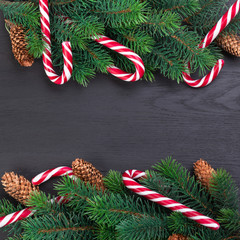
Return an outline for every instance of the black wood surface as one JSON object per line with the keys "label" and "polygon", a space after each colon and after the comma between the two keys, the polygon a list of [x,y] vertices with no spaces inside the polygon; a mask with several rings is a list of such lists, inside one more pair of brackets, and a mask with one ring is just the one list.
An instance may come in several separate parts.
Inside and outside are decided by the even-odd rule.
{"label": "black wood surface", "polygon": [[[134,83],[126,83],[109,75],[98,74],[90,83],[88,87],[84,88],[73,81],[61,86],[53,85],[46,76],[40,59],[30,68],[20,67],[13,57],[8,33],[4,28],[4,22],[1,14],[0,21],[0,141],[1,176],[6,171],[14,171],[25,176],[30,179],[38,173],[49,168],[65,165],[69,166],[77,156],[91,162],[105,174],[110,168],[122,171],[132,168],[143,170],[148,168],[162,158],[171,155],[191,170],[193,162],[201,157],[209,161],[215,168],[223,167],[229,171],[239,185],[240,181],[240,143],[239,139],[240,119],[240,59],[225,54],[226,64],[219,77],[208,87],[201,89],[193,89],[184,84],[179,85],[175,82],[156,74],[156,82],[150,83],[142,81]],[[1,187],[0,197],[7,197]],[[0,239],[4,239],[5,235],[1,232]]]}

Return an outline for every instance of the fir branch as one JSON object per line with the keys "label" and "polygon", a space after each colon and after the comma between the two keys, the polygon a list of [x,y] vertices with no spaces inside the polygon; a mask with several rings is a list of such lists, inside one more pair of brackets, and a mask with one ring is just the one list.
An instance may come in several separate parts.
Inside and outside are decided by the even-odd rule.
{"label": "fir branch", "polygon": [[40,233],[49,233],[47,234],[51,233],[56,232],[73,231],[78,231],[76,232],[81,231],[92,230],[95,228],[92,226],[87,226],[81,227],[83,226],[79,226],[77,227],[66,227],[68,228],[64,227],[59,228],[47,229],[41,229],[37,232]]}
{"label": "fir branch", "polygon": [[195,0],[170,0],[172,1],[166,0],[150,0],[159,6],[163,11],[168,12],[174,12],[178,14],[182,17],[186,17],[194,13],[199,10],[200,6],[199,7],[199,2]]}
{"label": "fir branch", "polygon": [[7,240],[22,240],[23,238],[21,234],[17,235],[15,235],[11,237],[8,237]]}
{"label": "fir branch", "polygon": [[110,170],[106,176],[104,178],[104,185],[105,185],[107,189],[114,193],[118,193],[122,195],[122,194],[126,194],[127,192],[125,185],[123,184],[122,175],[119,171],[116,171]]}
{"label": "fir branch", "polygon": [[193,235],[200,230],[201,230],[206,227],[203,227],[195,222],[186,217],[181,213],[175,212],[173,212],[168,218],[168,226],[171,231],[187,236],[189,235]]}
{"label": "fir branch", "polygon": [[223,239],[224,240],[233,240],[240,239],[240,236],[232,236],[228,237]]}
{"label": "fir branch", "polygon": [[225,208],[236,210],[239,209],[239,200],[238,189],[230,174],[225,170],[221,169],[217,169],[216,173],[213,173],[213,177],[210,182],[210,185],[209,190],[214,199],[214,204],[216,208],[220,210],[220,209]]}
{"label": "fir branch", "polygon": [[92,220],[96,222],[100,225],[104,224],[109,227],[113,227],[121,222],[126,219],[131,219],[134,217],[141,218],[143,222],[145,218],[153,217],[157,217],[157,211],[156,206],[153,207],[149,202],[143,201],[139,198],[128,196],[124,196],[117,194],[110,193],[109,195],[97,196],[90,200],[89,205],[86,209],[86,213],[89,215]]}
{"label": "fir branch", "polygon": [[155,71],[158,70],[165,76],[174,80],[177,80],[178,83],[183,80],[182,76],[182,72],[186,70],[186,67],[184,62],[180,59],[179,58],[175,52],[170,49],[168,51],[167,47],[166,47],[159,43],[157,43],[154,47],[151,53],[144,56],[144,63],[147,65],[151,66]]}
{"label": "fir branch", "polygon": [[9,200],[5,199],[1,199],[0,202],[0,217],[10,214],[17,211],[22,210],[22,206],[19,204],[15,207]]}
{"label": "fir branch", "polygon": [[152,239],[166,239],[169,235],[167,227],[167,219],[165,218],[156,218],[146,217],[143,219],[141,219],[134,217],[130,219],[127,219],[119,223],[116,227],[118,239],[129,240],[129,239],[133,240]]}
{"label": "fir branch", "polygon": [[89,204],[93,202],[91,200],[94,198],[92,197],[100,195],[101,196],[106,193],[101,191],[98,191],[94,185],[94,187],[87,182],[87,183],[84,182],[79,179],[72,180],[72,179],[67,176],[68,177],[63,177],[62,180],[55,185],[55,190],[57,190],[59,195],[62,196],[67,196],[72,199],[70,200],[66,205],[73,209],[73,210],[77,212],[82,211],[80,212],[84,211],[85,207],[90,205]]}
{"label": "fir branch", "polygon": [[[173,185],[171,181],[167,180],[164,176],[160,176],[156,171],[146,171],[147,177],[145,178],[140,179],[141,184],[148,188],[165,196],[173,199],[178,202],[182,201],[182,199],[181,195],[175,194],[178,193],[178,188],[177,188]],[[166,211],[171,212],[171,211],[166,208]]]}
{"label": "fir branch", "polygon": [[239,34],[240,30],[240,14],[239,14],[233,19],[232,20],[228,26],[223,30],[222,34],[226,34],[233,33]]}
{"label": "fir branch", "polygon": [[[189,235],[190,239],[197,240],[208,240],[212,239],[217,240],[223,240],[228,239],[221,228],[217,231],[214,231],[210,229],[205,227],[205,228],[196,229],[196,232],[193,234],[191,234]],[[237,240],[234,238],[232,238],[232,240]]]}
{"label": "fir branch", "polygon": [[118,239],[116,237],[116,232],[115,227],[108,227],[104,225],[99,225],[96,230],[95,233],[96,233],[95,236],[96,234],[96,239],[103,240],[114,240]]}
{"label": "fir branch", "polygon": [[71,18],[64,19],[62,16],[56,17],[58,11],[58,14],[64,14],[64,12],[60,10],[62,9],[57,9],[53,16],[51,24],[52,24],[54,31],[55,39],[59,40],[58,41],[58,42],[62,42],[68,40],[70,41],[73,47],[73,48],[77,48],[84,49],[89,40],[93,36],[97,36],[104,33],[104,27],[103,23],[99,22],[98,18],[94,16],[87,16],[86,12],[79,15],[75,13],[72,13]]}
{"label": "fir branch", "polygon": [[32,219],[29,219],[23,223],[24,231],[23,235],[23,239],[28,240],[56,239],[93,239],[93,229],[94,231],[93,223],[81,214],[76,214],[72,213],[70,214],[64,214],[52,215],[52,214],[36,217]]}
{"label": "fir branch", "polygon": [[146,32],[151,36],[154,37],[156,41],[160,38],[164,36],[168,36],[176,31],[180,28],[181,23],[179,15],[175,13],[167,12],[162,11],[158,13],[157,12],[153,10],[148,16],[147,21],[143,22],[140,29]]}
{"label": "fir branch", "polygon": [[229,209],[221,209],[219,212],[218,218],[217,219],[228,235],[233,234],[233,235],[238,234],[240,237],[240,214],[237,210]]}
{"label": "fir branch", "polygon": [[177,54],[182,61],[191,63],[191,68],[192,72],[195,72],[199,67],[199,73],[201,74],[205,74],[206,70],[212,67],[216,64],[217,61],[216,56],[212,55],[210,50],[207,48],[199,48],[198,46],[201,41],[201,40],[197,32],[191,31],[187,31],[186,27],[182,27],[181,29],[174,34],[173,34],[168,37],[167,37],[160,39],[159,44],[160,42],[163,46],[167,43],[169,48]]}
{"label": "fir branch", "polygon": [[32,27],[26,31],[26,40],[28,44],[27,45],[27,49],[29,50],[29,54],[30,54],[35,58],[39,58],[41,57],[43,52],[46,45],[47,44],[43,41],[42,34],[40,27],[36,28],[32,28]]}
{"label": "fir branch", "polygon": [[[193,26],[193,29],[198,32],[201,36],[205,36],[206,34],[217,22],[227,9],[226,6],[226,2],[227,4],[228,0],[221,0],[217,1],[207,0],[199,0],[200,5],[201,9],[190,17],[184,20],[186,21]],[[204,24],[204,29],[203,26],[203,22]]]}
{"label": "fir branch", "polygon": [[191,24],[190,21],[189,23],[190,18],[195,17],[195,16],[200,14],[200,13],[204,11],[204,9],[213,4],[214,2],[214,0],[208,0],[210,1],[206,1],[206,3],[202,3],[202,5],[200,9],[192,14],[192,15],[189,16],[182,20],[185,22]]}
{"label": "fir branch", "polygon": [[104,23],[106,25],[110,27],[124,27],[135,26],[145,21],[146,19],[145,12],[146,14],[146,3],[144,2],[133,0],[122,0],[114,1],[102,0],[104,1],[99,1],[95,4],[93,5],[93,9],[89,10],[89,12],[92,12],[96,14]]}
{"label": "fir branch", "polygon": [[201,184],[197,182],[194,176],[190,176],[190,174],[187,169],[182,166],[170,157],[165,160],[161,160],[161,162],[153,166],[154,169],[156,169],[159,175],[167,179],[169,183],[173,185],[177,191],[175,192],[180,195],[182,199],[181,203],[184,204],[186,203],[189,207],[194,209],[204,214],[212,216],[213,214],[213,208],[211,196],[209,194],[201,185]]}
{"label": "fir branch", "polygon": [[41,192],[32,192],[30,197],[26,204],[29,208],[30,207],[36,211],[38,215],[51,214],[55,214],[64,212],[63,207],[65,207],[61,204],[58,204],[55,200],[54,202],[55,197],[50,195],[51,194],[46,195],[45,193]]}
{"label": "fir branch", "polygon": [[124,28],[112,29],[114,28],[107,28],[106,31],[107,36],[108,36],[113,39],[120,43],[129,48],[133,51],[142,56],[147,53],[151,52],[153,46],[155,42],[151,36],[150,36],[145,32],[141,30],[141,27],[137,27],[132,29]]}
{"label": "fir branch", "polygon": [[[73,58],[73,64],[74,66],[72,76],[76,81],[86,87],[88,83],[88,78],[92,78],[95,74],[95,71],[99,71],[107,74],[107,67],[113,64],[112,59],[108,53],[108,49],[93,41],[88,41],[84,47],[83,46],[84,50],[72,48]],[[62,52],[59,47],[60,41],[59,44],[53,42],[52,46],[53,60],[53,64],[57,66],[62,70],[63,66],[63,61]]]}
{"label": "fir branch", "polygon": [[38,8],[35,4],[28,2],[11,2],[11,4],[7,1],[8,2],[2,1],[0,1],[0,9],[3,13],[5,18],[9,19],[12,22],[16,24],[20,24],[28,29],[31,27],[36,27],[40,26],[40,20],[39,22],[40,14]]}

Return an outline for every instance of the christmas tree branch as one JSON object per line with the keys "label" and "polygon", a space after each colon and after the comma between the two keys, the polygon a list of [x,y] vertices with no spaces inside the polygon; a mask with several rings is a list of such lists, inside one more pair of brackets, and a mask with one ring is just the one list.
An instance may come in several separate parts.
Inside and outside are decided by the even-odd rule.
{"label": "christmas tree branch", "polygon": [[39,228],[38,233],[48,233],[57,232],[70,231],[68,230],[75,231],[81,231],[92,230],[95,228],[92,226],[83,226],[85,227],[78,226],[80,227],[75,227],[61,228],[45,229],[40,229]]}
{"label": "christmas tree branch", "polygon": [[192,18],[192,17],[200,14],[204,9],[210,5],[212,5],[214,2],[214,0],[210,0],[207,2],[202,7],[201,5],[201,9],[193,14],[184,19],[183,18],[183,22],[185,22],[192,25],[191,21],[190,23],[190,18]]}
{"label": "christmas tree branch", "polygon": [[196,182],[194,177],[191,177],[188,171],[174,160],[168,158],[165,160],[163,160],[158,164],[152,167],[157,170],[160,176],[164,177],[179,191],[182,195],[182,203],[186,201],[190,207],[203,213],[212,215],[213,213],[212,205],[210,196],[200,184]]}

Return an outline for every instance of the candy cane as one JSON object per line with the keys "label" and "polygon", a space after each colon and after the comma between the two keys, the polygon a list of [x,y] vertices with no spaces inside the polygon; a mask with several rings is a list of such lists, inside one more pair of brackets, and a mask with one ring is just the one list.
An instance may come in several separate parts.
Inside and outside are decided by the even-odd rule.
{"label": "candy cane", "polygon": [[[74,176],[70,167],[67,167],[63,166],[65,167],[60,167],[51,169],[39,174],[31,180],[34,185],[38,185],[48,180],[53,177],[62,176],[68,175],[73,178]],[[36,211],[29,207],[24,209],[7,215],[2,217],[0,217],[0,228],[1,228],[10,224],[29,217],[33,215]],[[50,200],[52,203],[55,202],[60,204],[64,204],[68,202],[69,198],[66,197],[68,196],[59,196],[55,198]]]}
{"label": "candy cane", "polygon": [[51,41],[50,26],[49,15],[48,0],[39,0],[39,4],[41,16],[41,28],[45,43],[46,43],[46,47],[43,53],[43,63],[45,71],[47,75],[52,82],[56,84],[63,84],[67,82],[70,78],[72,74],[73,67],[72,62],[73,62],[72,57],[72,53],[71,46],[70,42],[63,42],[62,45],[62,50],[63,54],[64,64],[63,72],[61,76],[58,76],[54,70],[53,71],[53,66],[51,58]]}
{"label": "candy cane", "polygon": [[2,217],[0,217],[0,228],[1,228],[8,225],[23,219],[27,218],[31,216],[36,212],[34,211],[29,208],[25,208],[27,209],[24,209],[20,211],[15,212]]}
{"label": "candy cane", "polygon": [[54,168],[43,172],[39,174],[32,179],[32,184],[37,185],[39,185],[53,177],[62,176],[69,175],[67,176],[72,176],[73,174],[72,168],[64,166],[59,167],[55,168]]}
{"label": "candy cane", "polygon": [[[240,0],[237,0],[222,17],[216,24],[208,33],[199,45],[199,48],[204,48],[210,45],[214,40],[223,30],[238,13],[239,12],[240,4]],[[206,86],[209,84],[217,77],[224,65],[224,60],[220,59],[219,59],[216,64],[211,71],[211,72],[201,79],[195,80],[191,77],[189,73],[183,72],[183,78],[184,80],[189,86],[197,88]]]}
{"label": "candy cane", "polygon": [[123,55],[131,61],[134,65],[136,69],[136,71],[134,74],[125,72],[117,67],[115,66],[111,66],[107,67],[108,72],[120,79],[129,82],[133,82],[138,80],[141,79],[144,74],[145,70],[144,64],[142,60],[139,55],[138,55],[128,48],[113,40],[103,35],[98,35],[97,37],[93,37],[93,39],[97,42],[114,51],[122,55]]}
{"label": "candy cane", "polygon": [[[143,77],[145,70],[144,64],[142,60],[139,55],[138,55],[134,52],[128,48],[115,41],[110,38],[103,35],[99,35],[95,36],[92,36],[92,39],[110,49],[124,56],[131,61],[134,65],[136,69],[135,73],[128,73],[122,70],[115,66],[108,66],[107,69],[109,73],[120,79],[124,81],[131,82],[137,81]],[[63,19],[66,23],[70,25],[74,23],[74,21],[68,17],[66,16],[62,16],[62,15],[58,17],[62,19]]]}
{"label": "candy cane", "polygon": [[138,183],[134,180],[132,179],[137,179],[146,176],[146,173],[141,171],[135,170],[127,170],[122,174],[124,184],[127,188],[141,196],[143,196],[149,200],[154,202],[171,210],[176,212],[180,212],[185,216],[195,221],[200,224],[214,230],[220,229],[218,228],[220,227],[219,223],[212,219],[190,208],[186,207],[186,206],[171,199],[162,195],[143,186]]}

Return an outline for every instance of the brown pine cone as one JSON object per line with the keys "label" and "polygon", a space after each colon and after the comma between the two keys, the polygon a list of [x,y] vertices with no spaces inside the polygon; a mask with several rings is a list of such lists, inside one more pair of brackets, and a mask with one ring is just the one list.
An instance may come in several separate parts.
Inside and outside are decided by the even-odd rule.
{"label": "brown pine cone", "polygon": [[184,236],[180,234],[175,234],[171,235],[168,239],[169,240],[188,240],[189,238]]}
{"label": "brown pine cone", "polygon": [[229,53],[235,56],[240,57],[240,37],[236,34],[230,34],[226,35],[221,34],[216,40],[217,44],[224,50]]}
{"label": "brown pine cone", "polygon": [[4,186],[4,189],[8,194],[21,203],[25,205],[26,201],[29,199],[30,195],[33,191],[39,191],[39,189],[38,187],[33,185],[32,183],[22,176],[21,175],[19,176],[13,172],[8,172],[4,174],[1,181],[2,181],[2,185]]}
{"label": "brown pine cone", "polygon": [[10,29],[10,36],[12,47],[12,51],[16,60],[18,61],[21,66],[28,67],[32,66],[33,62],[34,64],[34,59],[32,55],[31,56],[26,46],[28,44],[25,38],[26,37],[25,33],[25,29],[20,25],[16,25],[12,23],[8,20],[5,20],[7,24],[7,25]]}
{"label": "brown pine cone", "polygon": [[211,165],[206,162],[208,161],[204,161],[202,158],[195,163],[194,164],[194,173],[198,181],[200,181],[204,187],[205,186],[208,190],[209,188],[210,180],[211,180],[213,172],[214,174],[215,172],[215,171],[211,166]]}
{"label": "brown pine cone", "polygon": [[105,189],[103,181],[103,176],[100,172],[100,171],[95,168],[92,164],[82,159],[76,159],[76,160],[72,162],[72,164],[73,174],[85,182],[89,182],[92,186],[97,186],[95,187],[99,190],[103,190]]}

